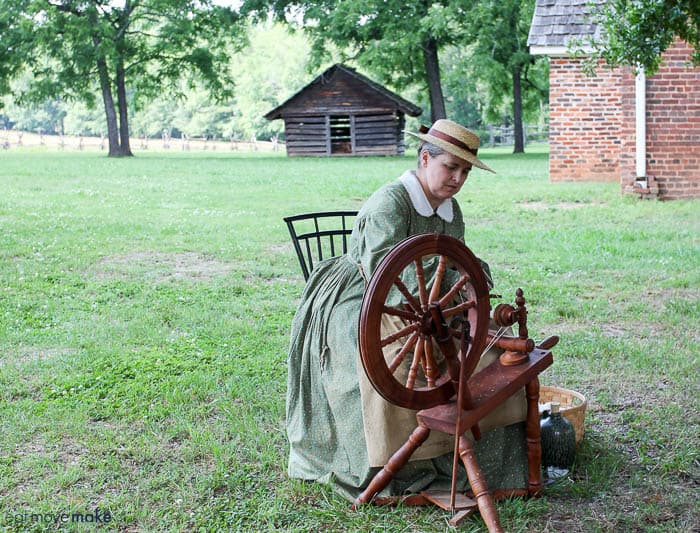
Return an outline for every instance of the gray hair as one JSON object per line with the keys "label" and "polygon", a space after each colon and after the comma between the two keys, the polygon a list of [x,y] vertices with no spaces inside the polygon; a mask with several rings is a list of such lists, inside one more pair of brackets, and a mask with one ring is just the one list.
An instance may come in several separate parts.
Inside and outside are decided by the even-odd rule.
{"label": "gray hair", "polygon": [[431,157],[436,157],[446,152],[444,149],[436,145],[432,144],[428,142],[424,142],[418,146],[418,164],[420,167],[420,160],[421,154],[425,151],[427,151]]}

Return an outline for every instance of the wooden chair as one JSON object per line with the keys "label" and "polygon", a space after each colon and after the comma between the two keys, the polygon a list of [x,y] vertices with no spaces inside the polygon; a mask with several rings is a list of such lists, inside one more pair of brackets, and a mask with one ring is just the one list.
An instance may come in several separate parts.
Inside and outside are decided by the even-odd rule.
{"label": "wooden chair", "polygon": [[310,273],[316,263],[347,252],[347,245],[357,211],[347,210],[300,214],[283,218],[286,223],[298,258],[304,279],[308,280]]}

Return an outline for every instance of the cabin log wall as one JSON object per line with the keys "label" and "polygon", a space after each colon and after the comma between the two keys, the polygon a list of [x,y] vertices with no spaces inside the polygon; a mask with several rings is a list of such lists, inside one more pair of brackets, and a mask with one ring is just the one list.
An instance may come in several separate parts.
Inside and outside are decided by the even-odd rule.
{"label": "cabin log wall", "polygon": [[285,123],[285,139],[288,156],[403,155],[405,147],[404,140],[405,118],[406,113],[416,117],[420,113],[420,109],[351,69],[336,64],[319,76],[309,85],[280,106],[266,115],[268,119],[282,118]]}
{"label": "cabin log wall", "polygon": [[[371,115],[350,115],[352,152],[346,155],[400,155],[404,153],[405,147],[403,139],[403,130],[405,126],[405,119],[402,114],[392,112],[383,114]],[[285,116],[285,127],[287,152],[289,156],[316,156],[339,155],[343,154],[332,153],[330,131],[330,117],[339,115],[335,112],[331,115],[319,116]]]}

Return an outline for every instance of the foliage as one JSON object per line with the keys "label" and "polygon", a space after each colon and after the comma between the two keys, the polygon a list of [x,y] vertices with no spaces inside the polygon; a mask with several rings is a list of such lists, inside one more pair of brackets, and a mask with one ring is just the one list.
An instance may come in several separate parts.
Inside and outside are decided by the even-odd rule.
{"label": "foliage", "polygon": [[197,89],[183,88],[183,95],[179,97],[157,97],[150,101],[144,103],[132,114],[131,121],[132,129],[135,135],[143,137],[162,137],[164,133],[171,137],[180,137],[181,131],[178,127],[184,121],[182,117],[190,112],[187,104],[195,100],[198,93]]}
{"label": "foliage", "polygon": [[50,134],[61,133],[64,131],[64,120],[67,114],[67,107],[65,103],[59,99],[47,98],[42,103],[22,106],[10,101],[4,105],[4,114],[0,114],[0,117],[5,118],[4,128],[14,128],[21,131],[26,131],[38,133],[46,133]]}
{"label": "foliage", "polygon": [[143,105],[134,115],[133,121],[136,132],[149,136],[159,136],[165,131],[174,138],[184,134],[190,137],[208,137],[250,139],[254,136],[258,139],[267,139],[282,133],[284,126],[282,122],[269,122],[263,116],[309,82],[306,68],[309,46],[302,32],[290,34],[284,25],[265,22],[247,27],[247,45],[236,52],[232,49],[227,70],[235,85],[235,95],[222,101],[214,101],[207,90],[200,86],[183,86],[177,99],[161,97]]}
{"label": "foliage", "polygon": [[[311,0],[302,2],[283,0],[250,0],[244,4],[244,10],[266,12],[269,7],[281,18],[291,21],[302,18],[305,30],[312,36],[312,48],[315,65],[328,58],[328,42],[338,45],[341,59],[356,62],[385,84],[411,92],[415,86],[429,91],[431,111],[436,105],[427,62],[423,54],[429,39],[440,51],[439,62],[443,86],[448,89],[445,107],[450,110],[450,117],[471,125],[480,122],[477,113],[486,121],[511,121],[522,131],[523,109],[530,115],[540,111],[547,94],[547,71],[545,62],[529,54],[525,44],[535,2],[482,0],[478,3],[453,0],[429,3],[368,0],[350,1]],[[523,141],[521,134],[518,140],[521,146]],[[443,88],[439,86],[441,100]]]}
{"label": "foliage", "polygon": [[24,0],[18,9],[14,0],[0,0],[0,12],[9,10],[17,14],[19,22],[10,26],[7,32],[0,35],[0,50],[18,42],[24,47],[14,60],[30,70],[33,76],[32,86],[20,96],[31,101],[40,101],[48,96],[62,95],[66,98],[84,100],[90,107],[95,104],[95,88],[99,87],[104,105],[111,155],[129,155],[127,90],[131,90],[133,102],[159,94],[164,90],[178,91],[178,83],[187,72],[196,73],[198,81],[215,94],[223,95],[230,91],[232,84],[224,69],[227,64],[227,44],[240,43],[236,17],[232,9],[219,6],[210,0],[129,0],[119,3],[103,0],[76,2],[65,0],[49,3],[39,0]]}
{"label": "foliage", "polygon": [[[257,139],[268,139],[283,133],[283,121],[267,121],[263,116],[309,82],[311,74],[307,69],[309,44],[302,32],[291,33],[281,24],[262,23],[248,27],[248,44],[239,50],[230,48],[227,70],[235,83],[233,96],[220,101],[213,98],[208,90],[200,84],[180,81],[175,94],[163,94],[147,100],[142,96],[135,102],[136,91],[128,91],[131,129],[134,136],[160,137],[164,134],[179,138],[182,134],[192,137],[206,137],[250,139],[255,135]],[[104,136],[105,124],[98,110],[89,108],[81,102],[47,99],[39,104],[19,103],[6,96],[7,106],[0,118],[6,118],[7,126],[36,131],[40,125],[45,132]],[[53,113],[43,119],[39,109],[49,109],[57,106],[62,114]]]}
{"label": "foliage", "polygon": [[63,123],[63,133],[76,136],[85,136],[104,137],[106,130],[103,111],[102,114],[99,109],[90,107],[80,100],[72,104],[70,108],[71,112],[66,114]]}
{"label": "foliage", "polygon": [[[206,90],[196,87],[187,92],[187,98],[181,98],[177,101],[171,102],[170,107],[172,111],[172,121],[169,126],[189,137],[222,138],[221,124],[230,119],[235,111],[229,100],[219,102],[212,100]],[[167,128],[164,124],[163,130]]]}
{"label": "foliage", "polygon": [[[475,129],[487,124],[513,124],[513,99],[512,76],[505,68],[488,57],[477,54],[475,45],[447,47],[441,56],[444,76],[444,83],[448,116],[459,122]],[[548,88],[548,62],[535,58],[534,62],[526,64],[523,74],[523,95],[522,104],[523,120],[527,122],[546,122],[546,108]]]}
{"label": "foliage", "polygon": [[249,27],[249,46],[232,57],[230,70],[236,75],[237,89],[232,104],[236,112],[223,127],[223,135],[229,136],[235,133],[243,139],[249,139],[254,136],[260,140],[283,135],[284,123],[280,120],[272,121],[265,120],[264,115],[285,101],[308,83],[311,78],[309,59],[310,45],[306,36],[301,32],[289,33],[289,26],[264,22],[259,24]]}
{"label": "foliage", "polygon": [[482,100],[485,121],[503,121],[505,115],[512,119],[512,107],[513,87],[512,74],[520,71],[529,98],[524,98],[524,109],[529,112],[539,107],[539,102],[546,100],[548,84],[547,62],[529,53],[526,43],[534,7],[534,1],[530,0],[523,2],[514,0],[502,1],[487,0],[476,4],[465,22],[466,30],[465,43],[473,43],[457,50],[460,67],[466,71],[465,77],[473,83],[482,85],[482,91],[474,91]]}
{"label": "foliage", "polygon": [[[24,9],[28,3],[28,0],[0,1],[0,96],[10,91],[10,84],[13,78],[21,73],[25,60],[33,60],[34,54],[31,43],[23,38],[31,29],[31,21],[22,15]],[[0,99],[0,110],[3,106],[3,101]]]}
{"label": "foliage", "polygon": [[464,95],[470,100],[478,102],[484,120],[488,122],[514,123],[516,134],[516,151],[523,151],[522,124],[524,114],[530,116],[540,110],[542,102],[546,101],[548,89],[548,73],[545,60],[531,55],[527,47],[527,38],[534,8],[534,0],[481,0],[455,13],[453,26],[459,29],[460,44],[449,51],[455,69],[447,72],[446,84],[459,94],[467,92],[471,97]]}
{"label": "foliage", "polygon": [[600,5],[595,15],[595,19],[603,28],[600,39],[592,41],[596,57],[602,57],[609,64],[614,66],[623,65],[636,66],[641,65],[649,75],[658,70],[661,60],[661,55],[673,42],[677,36],[694,47],[693,62],[700,65],[700,3],[696,0],[611,0]]}
{"label": "foliage", "polygon": [[429,93],[431,102],[431,115],[433,119],[444,117],[444,105],[440,83],[437,52],[445,46],[454,42],[454,34],[451,29],[452,20],[447,15],[447,6],[454,2],[447,0],[435,2],[406,2],[402,0],[249,0],[244,3],[243,11],[265,13],[270,9],[280,18],[294,24],[295,17],[303,21],[304,31],[312,37],[312,56],[315,65],[319,65],[329,58],[329,43],[334,44],[340,53],[340,60],[355,63],[364,68],[384,84],[401,89],[417,84]]}
{"label": "foliage", "polygon": [[[301,5],[285,1],[276,6],[290,20],[290,24],[270,24],[265,6],[263,19],[246,27],[247,45],[241,48],[243,37],[221,50],[229,59],[226,71],[231,95],[213,99],[205,83],[193,78],[167,81],[162,87],[154,85],[151,91],[129,79],[126,96],[129,108],[129,122],[135,136],[159,137],[165,132],[172,136],[208,137],[249,139],[253,136],[266,139],[282,135],[283,121],[268,122],[262,116],[301,88],[321,69],[333,62],[344,61],[359,65],[365,73],[401,92],[408,99],[429,110],[431,105],[426,85],[425,64],[411,24],[418,24],[426,36],[431,32],[446,44],[439,52],[439,61],[447,116],[476,129],[487,123],[513,123],[514,111],[512,67],[516,58],[528,58],[517,51],[525,36],[531,2],[505,6],[514,10],[514,16],[496,2],[432,4],[423,18],[415,16],[404,6],[389,4],[375,15],[366,15],[386,5],[353,2],[328,11],[328,21],[343,36],[338,47],[321,36],[329,32],[319,32],[315,11],[307,10],[305,27],[297,27],[305,17],[293,11]],[[95,112],[82,103],[62,98],[61,107],[67,118],[62,123],[59,115],[41,119],[45,131],[101,135],[106,133],[106,124],[96,121]],[[522,67],[522,114],[530,123],[542,112],[547,90],[547,63],[530,58]],[[36,122],[26,121],[37,112],[37,105],[47,108],[49,101],[38,104],[20,103],[14,99],[9,101],[3,120],[8,125],[20,122],[36,129]],[[85,101],[99,102],[99,88],[91,82]],[[408,117],[407,127],[414,130],[420,122],[429,123],[430,115],[419,119]],[[342,24],[348,16],[358,24],[355,28]],[[517,32],[509,29],[512,21],[517,21]],[[255,7],[251,0],[245,6],[249,11]],[[321,3],[315,3],[314,10],[320,10]],[[509,38],[517,33],[518,39]]]}

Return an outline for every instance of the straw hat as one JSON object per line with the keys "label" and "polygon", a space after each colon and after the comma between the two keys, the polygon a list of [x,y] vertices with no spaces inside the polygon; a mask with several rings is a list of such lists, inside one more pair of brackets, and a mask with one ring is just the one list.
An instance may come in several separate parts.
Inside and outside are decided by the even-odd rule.
{"label": "straw hat", "polygon": [[454,155],[469,162],[473,165],[485,170],[496,173],[476,157],[480,141],[479,137],[472,131],[452,121],[445,119],[438,119],[429,129],[424,126],[420,126],[420,133],[406,132],[410,135],[437,146]]}

